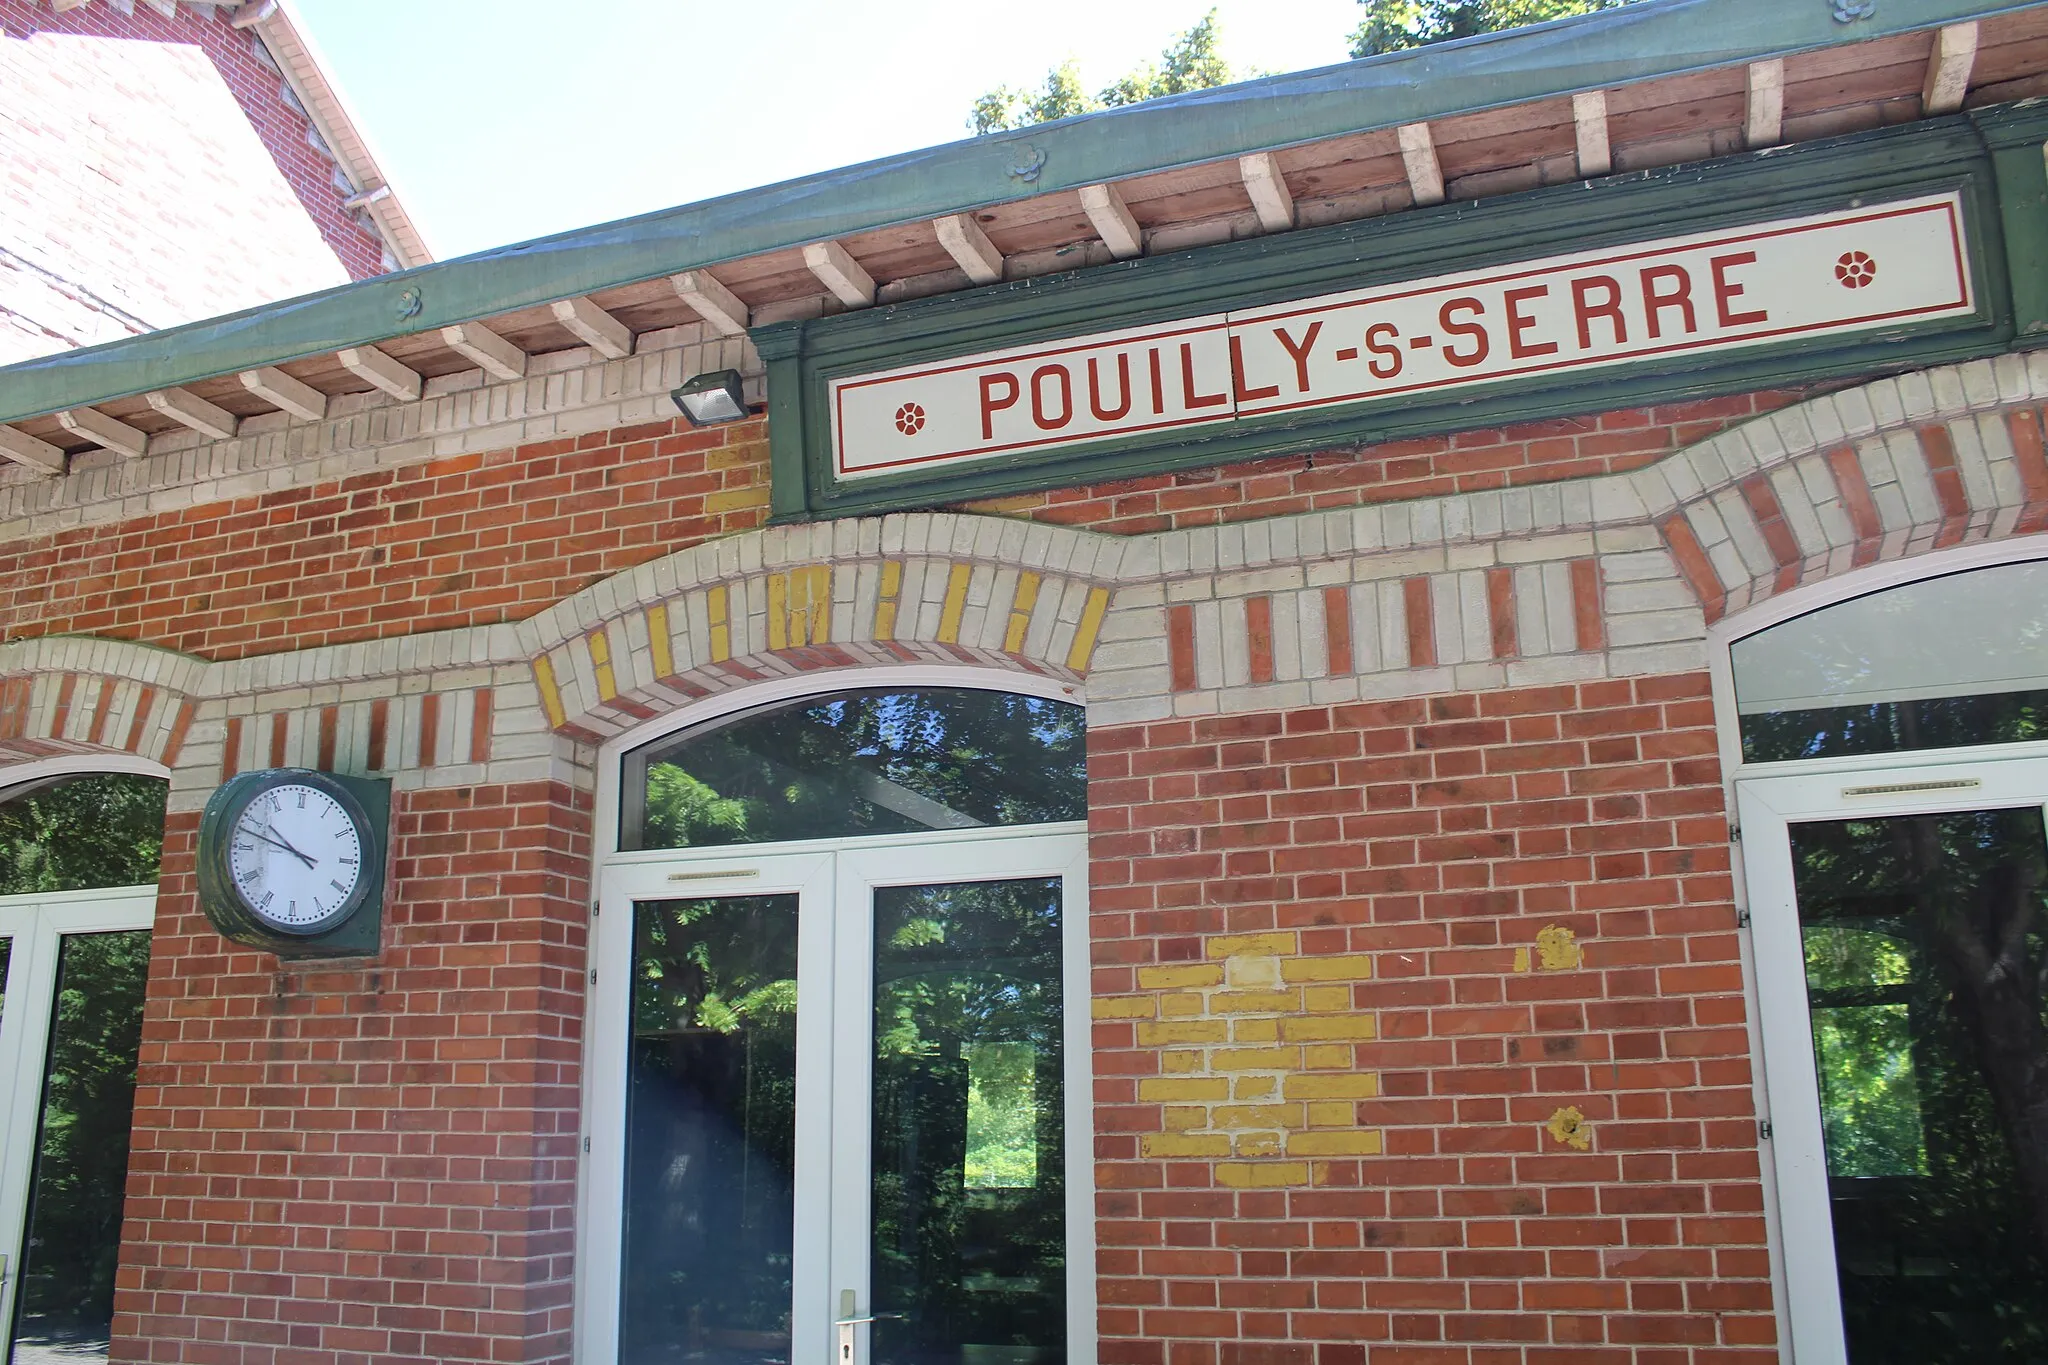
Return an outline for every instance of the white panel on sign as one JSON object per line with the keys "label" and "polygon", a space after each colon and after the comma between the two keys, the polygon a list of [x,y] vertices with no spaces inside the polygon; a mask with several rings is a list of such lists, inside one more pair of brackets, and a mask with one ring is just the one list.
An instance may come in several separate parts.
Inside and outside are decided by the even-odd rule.
{"label": "white panel on sign", "polygon": [[1054,450],[1111,438],[1339,404],[1380,402],[1525,376],[1591,370],[1642,359],[1711,353],[1802,337],[1824,337],[1968,313],[1974,309],[1959,194],[1948,194],[1337,293],[1291,303],[989,353],[832,381],[831,416],[835,469],[842,480],[948,466],[1012,452]]}

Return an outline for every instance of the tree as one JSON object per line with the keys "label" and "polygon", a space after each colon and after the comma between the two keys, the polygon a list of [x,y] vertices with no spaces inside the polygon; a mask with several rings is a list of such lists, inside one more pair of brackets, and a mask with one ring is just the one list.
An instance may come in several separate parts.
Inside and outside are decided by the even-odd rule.
{"label": "tree", "polygon": [[1351,36],[1350,56],[1361,58],[1613,8],[1633,0],[1360,0],[1366,16]]}
{"label": "tree", "polygon": [[1143,63],[1091,97],[1083,88],[1077,62],[1071,58],[1051,70],[1038,91],[998,85],[975,100],[968,121],[976,135],[1025,127],[1106,108],[1119,107],[1188,91],[1211,88],[1258,74],[1250,71],[1233,72],[1220,53],[1216,12],[1212,9],[1201,21],[1178,36],[1163,52],[1160,63]]}

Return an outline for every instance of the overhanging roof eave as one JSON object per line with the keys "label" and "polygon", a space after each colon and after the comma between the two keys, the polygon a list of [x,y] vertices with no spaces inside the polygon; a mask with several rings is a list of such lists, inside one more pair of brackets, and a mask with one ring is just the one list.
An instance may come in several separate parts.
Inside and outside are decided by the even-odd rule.
{"label": "overhanging roof eave", "polygon": [[0,422],[9,422],[308,357],[814,242],[1225,158],[1900,34],[2032,8],[2039,0],[1890,0],[1875,14],[1844,22],[1845,0],[1790,7],[1781,0],[1650,0],[1634,5],[1522,29],[1223,87],[943,145],[442,262],[163,331],[0,368]]}

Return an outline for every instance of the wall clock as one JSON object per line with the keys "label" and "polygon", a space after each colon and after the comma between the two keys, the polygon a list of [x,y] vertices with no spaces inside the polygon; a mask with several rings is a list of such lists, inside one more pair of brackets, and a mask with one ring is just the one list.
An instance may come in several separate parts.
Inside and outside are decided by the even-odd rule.
{"label": "wall clock", "polygon": [[348,777],[305,769],[273,769],[239,774],[216,790],[203,812],[198,839],[198,884],[202,908],[224,937],[291,957],[367,956],[378,951],[388,839],[389,781]]}

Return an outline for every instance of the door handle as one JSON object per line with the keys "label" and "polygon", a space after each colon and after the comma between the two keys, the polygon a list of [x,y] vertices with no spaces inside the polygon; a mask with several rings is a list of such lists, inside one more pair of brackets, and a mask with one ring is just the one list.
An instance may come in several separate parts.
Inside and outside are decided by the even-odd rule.
{"label": "door handle", "polygon": [[837,1330],[837,1352],[834,1365],[855,1365],[855,1328],[859,1325],[885,1320],[902,1320],[906,1316],[901,1313],[871,1313],[864,1316],[847,1316],[836,1319],[834,1324]]}

